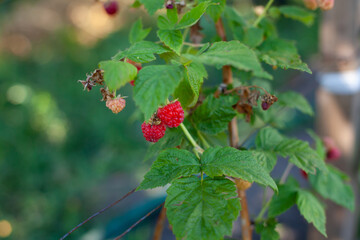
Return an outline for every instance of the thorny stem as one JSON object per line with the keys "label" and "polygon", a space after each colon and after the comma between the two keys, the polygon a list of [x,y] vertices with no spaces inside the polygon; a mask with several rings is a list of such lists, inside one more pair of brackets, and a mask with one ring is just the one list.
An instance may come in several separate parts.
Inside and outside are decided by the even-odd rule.
{"label": "thorny stem", "polygon": [[[258,215],[255,220],[257,222],[261,221],[265,213],[269,207],[272,199],[272,195],[269,200],[266,202]],[[294,165],[294,164],[289,162],[281,177],[280,184],[286,183],[285,182],[291,170]],[[266,190],[265,193],[266,195]]]}
{"label": "thorny stem", "polygon": [[269,2],[267,3],[263,12],[256,20],[253,25],[256,27],[266,15],[267,13],[267,12],[271,6],[273,4],[274,0],[269,0]]}
{"label": "thorny stem", "polygon": [[202,154],[204,151],[196,142],[187,129],[183,123],[181,123],[180,126],[185,135],[194,148],[194,151],[198,156],[197,152],[198,153]]}
{"label": "thorny stem", "polygon": [[80,227],[89,221],[102,213],[112,207],[119,203],[121,201],[129,196],[136,191],[136,188],[134,188],[122,197],[116,201],[107,206],[94,214],[81,223],[75,227],[70,231],[63,236],[63,237],[59,239],[62,240],[69,236],[69,235]]}
{"label": "thorny stem", "polygon": [[[238,196],[240,200],[242,208],[240,213],[241,219],[242,234],[243,240],[252,240],[252,232],[250,219],[249,214],[246,197],[246,191],[238,188]],[[237,125],[236,117],[229,123],[228,130],[229,128],[230,146],[237,148],[239,143],[239,139]],[[233,82],[231,66],[223,66],[223,83],[227,84],[231,84]],[[215,25],[217,33],[223,41],[226,41],[226,35],[224,26],[220,17]]]}
{"label": "thorny stem", "polygon": [[136,226],[141,222],[144,220],[154,212],[164,205],[164,203],[161,204],[152,210],[136,222],[130,227],[120,235],[113,240],[118,240],[120,239],[128,233]]}

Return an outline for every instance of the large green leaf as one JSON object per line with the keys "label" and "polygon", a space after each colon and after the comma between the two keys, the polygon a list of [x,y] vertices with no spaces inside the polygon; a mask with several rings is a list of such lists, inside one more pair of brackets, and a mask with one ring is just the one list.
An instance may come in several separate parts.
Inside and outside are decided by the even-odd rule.
{"label": "large green leaf", "polygon": [[146,63],[152,61],[156,59],[154,55],[155,54],[160,54],[171,51],[165,47],[159,45],[155,43],[147,41],[141,41],[134,44],[129,48],[124,51],[121,51],[116,54],[113,58],[113,60],[120,60],[124,58],[127,58],[135,62],[144,63]]}
{"label": "large green leaf", "polygon": [[269,217],[275,217],[281,214],[287,210],[292,206],[296,204],[297,194],[297,192],[299,189],[298,183],[294,181],[290,181],[287,183],[278,185],[278,194],[273,196],[270,203],[268,214]]}
{"label": "large green leaf", "polygon": [[167,184],[180,177],[189,176],[193,174],[200,173],[200,165],[199,161],[196,156],[192,153],[186,150],[176,149],[178,148],[173,148],[161,152],[157,159],[153,164],[149,172],[145,175],[143,180],[137,190],[147,189],[152,188],[163,186]]}
{"label": "large green leaf", "polygon": [[315,132],[311,130],[307,130],[307,132],[315,141],[315,149],[319,156],[325,161],[326,155],[326,149],[322,140]]}
{"label": "large green leaf", "polygon": [[182,79],[182,67],[169,65],[154,65],[145,67],[140,71],[134,89],[134,99],[136,103],[139,107],[141,111],[145,114],[145,120],[149,119],[152,115],[158,108],[161,104],[165,104],[170,94],[172,94]]}
{"label": "large green leaf", "polygon": [[271,218],[264,222],[258,223],[256,225],[256,229],[255,227],[256,232],[260,234],[261,238],[261,240],[278,240],[280,239],[280,235],[279,234],[276,230],[277,221],[273,218]]}
{"label": "large green leaf", "polygon": [[256,182],[265,186],[269,186],[275,190],[277,190],[277,186],[273,179],[270,176],[266,169],[260,165],[259,165],[251,151],[241,151],[237,149],[230,147],[217,147],[213,148],[210,148],[205,151],[202,156],[201,159],[203,166],[203,170],[207,175],[211,177],[220,176],[224,175],[243,179],[250,182]]}
{"label": "large green leaf", "polygon": [[277,159],[276,153],[272,151],[254,150],[252,152],[254,156],[254,157],[261,166],[267,170],[267,172],[271,172],[275,165],[276,165]]}
{"label": "large green leaf", "polygon": [[354,194],[352,189],[350,185],[346,183],[344,178],[344,174],[331,165],[327,165],[329,172],[317,172],[316,175],[309,175],[310,182],[316,191],[324,197],[333,201],[340,205],[345,207],[352,211],[354,210],[355,206],[354,198]]}
{"label": "large green leaf", "polygon": [[[205,64],[209,65],[213,65],[217,67],[221,67],[226,65],[230,65],[241,70],[247,71],[251,71],[255,76],[272,79],[272,77],[262,69],[261,65],[257,58],[256,54],[249,48],[247,46],[236,40],[226,42],[217,42],[212,45],[207,51],[200,55],[195,57],[200,61]],[[188,57],[191,58],[191,56]]]}
{"label": "large green leaf", "polygon": [[164,7],[164,1],[158,0],[139,0],[144,6],[147,10],[150,15],[152,15],[158,10]]}
{"label": "large green leaf", "polygon": [[202,105],[195,110],[191,118],[196,125],[199,130],[211,134],[216,134],[223,131],[227,129],[228,124],[231,120],[231,119],[237,115],[232,107],[237,101],[235,98],[223,96],[219,98],[215,98],[212,96],[208,96],[202,104]]}
{"label": "large green leaf", "polygon": [[183,36],[180,30],[158,30],[157,33],[158,36],[161,41],[167,46],[178,54],[180,54],[180,50],[183,42]]}
{"label": "large green leaf", "polygon": [[[217,22],[221,15],[224,10],[224,9],[226,5],[226,0],[211,0],[211,3],[215,3],[214,4],[208,7],[206,11],[206,13],[215,21],[213,22]],[[199,2],[205,2],[209,0],[207,0],[199,0]]]}
{"label": "large green leaf", "polygon": [[129,40],[131,44],[133,44],[137,42],[141,41],[146,38],[146,36],[150,33],[151,29],[152,28],[143,29],[143,27],[141,19],[140,19],[134,23],[130,31],[129,36]]}
{"label": "large green leaf", "polygon": [[276,129],[269,127],[264,127],[266,128],[262,128],[258,133],[255,141],[256,147],[257,149],[268,150],[274,150],[277,145],[282,141],[284,140],[284,138]]}
{"label": "large green leaf", "polygon": [[220,240],[226,235],[231,235],[233,222],[237,219],[240,209],[240,203],[236,193],[236,187],[232,181],[225,179],[212,179],[208,177],[202,181],[196,177],[187,177],[175,180],[167,191],[168,195],[166,199],[165,206],[167,210],[167,216],[175,234],[177,239],[196,240]]}
{"label": "large green leaf", "polygon": [[288,92],[282,93],[278,95],[278,99],[279,99],[277,104],[287,107],[296,109],[300,111],[305,114],[307,114],[311,116],[314,114],[313,110],[311,106],[305,98],[301,94],[294,92],[290,91]]}
{"label": "large green leaf", "polygon": [[326,226],[325,228],[326,220],[325,211],[323,206],[317,199],[314,195],[307,191],[303,190],[299,190],[297,195],[297,199],[296,201],[300,212],[309,223],[313,223],[316,229],[326,237]]}
{"label": "large green leaf", "polygon": [[307,9],[296,6],[283,6],[278,8],[279,12],[284,15],[284,16],[301,22],[308,26],[310,26],[313,24],[315,16],[315,14]]}
{"label": "large green leaf", "polygon": [[99,67],[103,70],[104,70],[104,80],[110,91],[116,90],[117,89],[134,79],[135,79],[136,75],[137,75],[137,71],[136,67],[131,64],[125,62],[115,61],[110,60],[108,61],[103,61],[99,63]]}
{"label": "large green leaf", "polygon": [[287,139],[284,140],[276,146],[275,151],[279,154],[284,157],[289,157],[289,161],[293,163],[297,166],[305,171],[305,172],[314,174],[316,172],[316,168],[319,168],[321,170],[327,171],[325,164],[322,158],[318,155],[316,151],[311,148],[308,143],[300,140],[294,139]]}
{"label": "large green leaf", "polygon": [[279,67],[284,69],[288,69],[288,68],[307,72],[311,74],[311,70],[308,68],[307,64],[302,62],[301,59],[293,42],[281,39],[275,38],[271,38],[264,41],[258,48],[260,52],[259,56],[261,60],[270,65]]}
{"label": "large green leaf", "polygon": [[211,3],[207,1],[208,2],[203,2],[199,4],[195,7],[189,11],[184,14],[184,15],[176,26],[175,28],[178,29],[182,29],[187,28],[195,24],[201,17],[205,12],[207,8],[207,7],[211,5]]}

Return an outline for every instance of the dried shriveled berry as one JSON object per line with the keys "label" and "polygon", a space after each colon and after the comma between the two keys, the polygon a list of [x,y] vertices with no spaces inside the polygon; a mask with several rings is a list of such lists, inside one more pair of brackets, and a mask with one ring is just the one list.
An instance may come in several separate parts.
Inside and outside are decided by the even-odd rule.
{"label": "dried shriveled berry", "polygon": [[269,109],[270,105],[270,104],[266,102],[262,102],[261,106],[263,110],[265,110]]}
{"label": "dried shriveled berry", "polygon": [[106,101],[106,105],[112,112],[116,114],[120,112],[125,108],[126,104],[126,102],[124,98],[118,97],[119,98],[111,99],[110,99]]}
{"label": "dried shriveled berry", "polygon": [[156,142],[160,139],[165,135],[166,127],[163,123],[157,124],[148,123],[144,122],[141,126],[142,131],[143,135],[147,141],[152,142]]}
{"label": "dried shriveled berry", "polygon": [[184,111],[179,101],[175,101],[163,107],[158,109],[157,115],[162,122],[167,126],[171,128],[176,127],[177,127],[183,122],[184,118]]}

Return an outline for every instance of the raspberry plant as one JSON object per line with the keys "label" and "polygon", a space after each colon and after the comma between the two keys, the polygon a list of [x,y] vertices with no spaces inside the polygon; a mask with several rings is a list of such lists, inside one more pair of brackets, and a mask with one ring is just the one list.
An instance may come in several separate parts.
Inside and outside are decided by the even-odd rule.
{"label": "raspberry plant", "polygon": [[[166,214],[177,239],[190,239],[217,240],[231,235],[234,221],[241,215],[242,220],[243,239],[251,239],[251,229],[249,215],[247,207],[245,190],[255,183],[264,187],[264,194],[271,189],[274,193],[254,219],[256,232],[261,235],[261,239],[280,239],[276,229],[277,222],[276,217],[295,205],[306,220],[326,237],[324,204],[321,199],[329,199],[349,209],[354,210],[353,192],[348,182],[348,177],[324,161],[327,154],[322,140],[312,132],[308,132],[316,143],[313,148],[305,141],[285,136],[278,131],[283,127],[283,120],[279,116],[284,109],[292,108],[311,116],[315,113],[302,95],[294,92],[276,93],[266,87],[273,77],[267,69],[292,69],[312,73],[307,65],[301,60],[294,42],[278,37],[275,23],[281,18],[291,18],[309,26],[314,22],[314,13],[302,6],[274,6],[272,0],[264,7],[258,7],[246,14],[240,14],[235,7],[226,4],[225,0],[162,1],[158,0],[136,0],[132,7],[144,6],[150,15],[157,15],[157,42],[145,40],[152,29],[143,27],[141,18],[134,23],[129,34],[130,47],[115,54],[112,59],[98,63],[100,67],[81,84],[89,91],[96,85],[105,85],[100,89],[107,106],[114,112],[120,112],[125,105],[125,99],[117,97],[115,91],[121,91],[122,87],[129,83],[133,86],[133,97],[145,120],[141,127],[145,140],[152,142],[147,158],[157,157],[137,190],[150,189],[169,185],[165,202]],[[295,179],[287,178],[292,166],[299,168],[308,178],[311,188],[302,188]],[[286,158],[289,164],[280,180],[274,180],[270,175],[280,156]],[[319,5],[327,10],[333,1],[304,0],[305,6],[313,10]],[[222,69],[224,79],[215,79],[207,74],[210,68]],[[218,34],[206,36],[202,29],[206,20]],[[247,136],[238,136],[238,129],[254,130]],[[203,85],[207,80],[218,81],[215,85]],[[254,134],[254,144],[250,141]],[[240,144],[239,137],[245,140]]]}

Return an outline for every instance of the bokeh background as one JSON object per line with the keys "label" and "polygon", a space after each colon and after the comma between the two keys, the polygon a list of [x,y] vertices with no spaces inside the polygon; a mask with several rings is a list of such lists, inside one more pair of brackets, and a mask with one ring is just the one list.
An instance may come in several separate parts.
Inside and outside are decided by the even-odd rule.
{"label": "bokeh background", "polygon": [[[133,88],[129,85],[121,89],[121,94],[128,96],[126,109],[117,116],[107,109],[97,89],[86,93],[77,80],[86,78],[86,73],[92,72],[100,61],[108,59],[118,51],[129,46],[127,35],[133,22],[141,16],[146,27],[154,27],[157,22],[142,9],[131,9],[132,0],[120,0],[120,13],[113,18],[106,14],[101,3],[93,0],[0,0],[0,239],[58,239],[78,223],[138,185],[152,161],[144,161],[148,145],[143,139],[140,129],[142,117],[136,109],[131,97]],[[164,190],[155,190],[136,194],[82,227],[71,235],[68,239],[104,239],[116,236],[164,199]],[[279,22],[280,36],[295,40],[302,39],[296,44],[304,60],[311,63],[318,53],[318,17],[313,27],[308,27],[288,19]],[[277,70],[271,88],[281,91],[291,89],[303,93],[313,105],[317,84],[313,76],[293,71]],[[284,239],[305,239],[307,226],[296,210],[292,209],[289,214],[283,217],[286,223],[282,225]],[[285,132],[307,139],[302,130],[314,127],[314,120],[292,111],[286,114]],[[150,239],[156,219],[156,213],[130,233],[125,239]],[[210,69],[208,85],[220,83],[221,73]],[[208,35],[214,34],[211,19],[203,19],[202,25]],[[255,188],[248,193],[255,198],[254,202],[262,202],[257,196],[259,189]],[[239,10],[246,10],[252,1],[240,1]],[[173,239],[170,229],[166,225],[163,239]],[[286,164],[281,161],[274,174],[279,176]],[[151,31],[149,39],[156,40],[155,31]],[[296,170],[292,174],[305,184]],[[260,210],[253,206],[253,212]],[[255,1],[259,5],[265,1]],[[277,4],[287,3],[278,0]]]}

